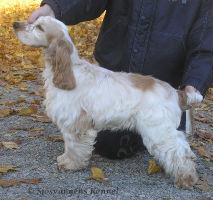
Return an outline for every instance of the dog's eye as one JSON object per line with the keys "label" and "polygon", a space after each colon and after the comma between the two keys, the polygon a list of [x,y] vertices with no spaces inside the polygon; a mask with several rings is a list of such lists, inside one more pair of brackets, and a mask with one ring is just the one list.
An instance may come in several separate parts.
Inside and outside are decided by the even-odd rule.
{"label": "dog's eye", "polygon": [[44,30],[41,25],[37,25],[36,27],[40,30],[44,32]]}

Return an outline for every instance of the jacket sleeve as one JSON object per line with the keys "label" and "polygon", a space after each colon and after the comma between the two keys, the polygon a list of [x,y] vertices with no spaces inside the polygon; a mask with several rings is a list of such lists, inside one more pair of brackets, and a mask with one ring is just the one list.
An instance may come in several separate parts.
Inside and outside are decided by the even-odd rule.
{"label": "jacket sleeve", "polygon": [[192,26],[189,34],[187,38],[186,45],[187,52],[186,53],[185,72],[183,76],[182,83],[181,87],[188,85],[190,85],[194,87],[200,91],[203,96],[207,90],[212,82],[213,78],[213,0],[202,0],[201,6],[200,8],[200,12],[195,22]]}
{"label": "jacket sleeve", "polygon": [[45,4],[48,4],[53,10],[57,19],[63,22],[67,25],[73,25],[83,21],[86,21],[94,19],[98,17],[104,12],[106,8],[107,0],[44,0],[41,2],[41,6]]}

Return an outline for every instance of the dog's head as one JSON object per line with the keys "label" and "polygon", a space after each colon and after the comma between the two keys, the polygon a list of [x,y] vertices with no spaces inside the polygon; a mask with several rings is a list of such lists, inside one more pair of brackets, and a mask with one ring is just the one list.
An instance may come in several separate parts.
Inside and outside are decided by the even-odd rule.
{"label": "dog's head", "polygon": [[54,85],[58,88],[68,90],[72,90],[75,86],[75,79],[72,68],[73,61],[75,62],[79,60],[77,51],[69,35],[68,30],[65,24],[64,24],[58,20],[48,16],[42,16],[37,19],[33,24],[29,24],[25,21],[14,22],[13,26],[15,34],[22,43],[29,46],[36,47],[45,47],[44,56],[44,60],[48,62],[52,68],[54,74],[53,81]]}
{"label": "dog's head", "polygon": [[29,46],[38,47],[43,47],[48,48],[51,43],[54,39],[60,39],[65,37],[69,38],[68,30],[65,24],[49,16],[41,16],[32,24],[27,23],[27,21],[22,21],[14,22],[13,25],[14,31],[19,40],[24,44]]}

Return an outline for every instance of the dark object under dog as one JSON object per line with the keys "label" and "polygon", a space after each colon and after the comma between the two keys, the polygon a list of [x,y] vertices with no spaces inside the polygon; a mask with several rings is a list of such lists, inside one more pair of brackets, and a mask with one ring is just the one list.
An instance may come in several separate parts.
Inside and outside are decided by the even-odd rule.
{"label": "dark object under dog", "polygon": [[107,130],[106,131],[102,131],[98,133],[98,135],[96,139],[96,144],[94,145],[95,149],[95,152],[101,155],[102,156],[112,159],[121,159],[133,156],[134,154],[140,150],[146,149],[145,148],[142,142],[141,136],[140,136],[136,133],[128,131],[118,131],[114,132]]}
{"label": "dark object under dog", "polygon": [[[120,159],[127,158],[133,156],[136,152],[145,150],[146,149],[144,145],[143,144],[141,136],[136,133],[128,131],[129,130],[112,132],[113,131],[105,130],[107,131],[102,131],[98,133],[94,147],[95,147],[95,152],[101,155],[110,159]],[[178,129],[181,130],[185,130],[186,120],[186,113],[184,112],[182,116],[180,125]]]}

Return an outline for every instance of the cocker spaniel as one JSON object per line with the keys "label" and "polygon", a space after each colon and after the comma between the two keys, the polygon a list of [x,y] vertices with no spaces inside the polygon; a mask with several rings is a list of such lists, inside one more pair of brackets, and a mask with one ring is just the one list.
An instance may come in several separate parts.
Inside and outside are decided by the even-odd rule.
{"label": "cocker spaniel", "polygon": [[175,176],[175,184],[180,187],[189,188],[195,184],[198,178],[196,172],[194,161],[195,155],[191,150],[183,132],[177,130],[180,123],[181,115],[182,111],[186,109],[194,103],[201,102],[203,98],[199,93],[187,93],[175,89],[168,84],[152,77],[132,73],[114,72],[88,62],[79,58],[77,50],[69,36],[67,27],[61,22],[53,18],[47,16],[38,18],[34,24],[29,24],[25,21],[15,22],[13,25],[15,33],[20,41],[24,44],[35,47],[43,47],[43,61],[45,65],[45,70],[43,76],[45,80],[46,98],[44,102],[47,114],[58,127],[63,135],[65,146],[65,152],[56,159],[60,169],[76,171],[87,166],[93,150],[94,142],[98,132],[102,130],[122,130],[126,129],[133,130],[142,136],[143,142],[150,154],[154,156],[160,163],[167,174]]}

